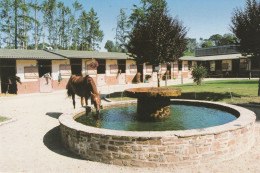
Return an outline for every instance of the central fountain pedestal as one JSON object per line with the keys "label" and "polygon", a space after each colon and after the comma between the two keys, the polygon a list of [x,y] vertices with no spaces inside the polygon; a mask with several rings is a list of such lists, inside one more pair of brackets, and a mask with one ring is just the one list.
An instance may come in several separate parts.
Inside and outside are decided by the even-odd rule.
{"label": "central fountain pedestal", "polygon": [[126,96],[131,97],[137,98],[137,106],[138,118],[141,120],[162,120],[168,118],[170,115],[170,99],[181,95],[181,90],[176,88],[170,88],[152,87],[146,88],[134,88],[125,90],[125,92]]}

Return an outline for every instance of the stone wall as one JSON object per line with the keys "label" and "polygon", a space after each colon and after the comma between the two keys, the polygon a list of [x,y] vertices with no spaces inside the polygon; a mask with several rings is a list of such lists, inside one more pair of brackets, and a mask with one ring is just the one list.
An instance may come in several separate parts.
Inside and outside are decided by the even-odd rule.
{"label": "stone wall", "polygon": [[[230,107],[237,109],[240,114],[238,119],[230,123],[219,126],[203,129],[199,129],[179,131],[149,132],[140,132],[120,131],[101,129],[82,125],[76,122],[72,118],[73,114],[62,115],[59,119],[61,124],[60,126],[61,130],[62,142],[66,148],[86,159],[106,163],[125,166],[148,167],[173,167],[177,166],[184,167],[200,164],[231,159],[247,151],[251,148],[255,141],[254,132],[255,114],[247,109],[231,105]],[[218,104],[217,107],[224,106]],[[224,104],[225,107],[230,105]]]}

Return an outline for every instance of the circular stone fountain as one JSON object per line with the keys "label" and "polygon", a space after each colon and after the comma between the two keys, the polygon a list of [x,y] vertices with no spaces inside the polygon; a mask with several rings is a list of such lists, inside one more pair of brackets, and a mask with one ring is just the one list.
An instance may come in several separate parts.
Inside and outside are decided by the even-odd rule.
{"label": "circular stone fountain", "polygon": [[181,90],[177,88],[172,88],[152,87],[148,87],[144,88],[134,88],[125,90],[124,92],[128,97],[132,97],[137,98],[137,111],[139,115],[139,119],[142,120],[162,120],[168,118],[170,115],[170,99],[181,95]]}
{"label": "circular stone fountain", "polygon": [[[237,117],[234,121],[221,125],[198,129],[184,130],[156,131],[130,131],[103,129],[84,125],[73,120],[78,117],[86,109],[75,110],[62,114],[59,118],[61,133],[62,144],[69,150],[86,159],[105,163],[125,166],[146,167],[161,167],[165,168],[186,167],[208,163],[214,163],[218,161],[229,160],[247,151],[253,146],[255,138],[254,133],[254,128],[256,116],[253,112],[238,106],[222,103],[217,103],[204,101],[186,100],[179,100],[175,99],[170,101],[171,105],[179,104],[186,105],[199,106],[223,110],[231,113]],[[104,108],[123,104],[133,104],[137,101],[109,103]]]}

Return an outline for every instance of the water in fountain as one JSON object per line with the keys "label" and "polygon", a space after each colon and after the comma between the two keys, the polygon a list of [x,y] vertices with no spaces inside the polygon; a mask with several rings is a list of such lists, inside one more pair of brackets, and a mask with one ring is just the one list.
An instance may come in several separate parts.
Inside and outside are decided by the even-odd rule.
{"label": "water in fountain", "polygon": [[100,115],[101,119],[96,118],[96,116],[92,113],[84,114],[75,120],[86,125],[91,126],[108,129],[120,130],[135,131],[155,131],[176,130],[201,129],[213,126],[221,125],[232,121],[236,119],[236,118],[233,114],[216,109],[196,106],[180,105],[170,105],[171,113],[170,117],[162,121],[139,121],[136,110],[136,105],[126,105],[122,106],[118,106],[109,108],[102,110]]}

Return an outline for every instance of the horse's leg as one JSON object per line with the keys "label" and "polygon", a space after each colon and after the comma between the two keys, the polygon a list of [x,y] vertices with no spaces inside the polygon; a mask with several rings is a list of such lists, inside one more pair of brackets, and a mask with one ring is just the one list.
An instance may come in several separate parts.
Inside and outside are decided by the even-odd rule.
{"label": "horse's leg", "polygon": [[9,84],[7,84],[7,87],[6,94],[10,93],[9,92]]}
{"label": "horse's leg", "polygon": [[73,104],[75,110],[75,93],[73,93],[72,96]]}
{"label": "horse's leg", "polygon": [[81,105],[83,108],[84,104],[84,97],[81,97]]}
{"label": "horse's leg", "polygon": [[85,101],[87,107],[88,105],[88,97],[85,97]]}

